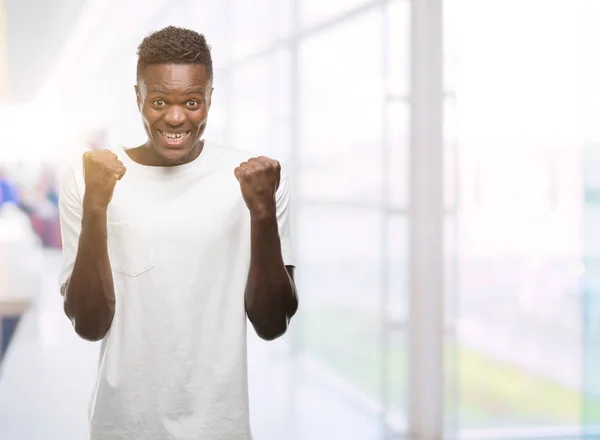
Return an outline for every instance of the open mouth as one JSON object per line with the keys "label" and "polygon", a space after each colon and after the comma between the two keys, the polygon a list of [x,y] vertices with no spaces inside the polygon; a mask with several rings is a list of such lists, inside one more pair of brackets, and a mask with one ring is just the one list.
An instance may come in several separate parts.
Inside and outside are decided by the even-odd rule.
{"label": "open mouth", "polygon": [[190,134],[190,131],[182,132],[176,133],[178,132],[170,132],[166,131],[158,130],[160,134],[163,138],[168,146],[176,147],[182,145],[186,140]]}

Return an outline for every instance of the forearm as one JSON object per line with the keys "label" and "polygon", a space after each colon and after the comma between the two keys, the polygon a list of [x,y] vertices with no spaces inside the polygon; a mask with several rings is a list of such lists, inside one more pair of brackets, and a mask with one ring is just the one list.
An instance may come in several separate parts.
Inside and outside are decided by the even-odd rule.
{"label": "forearm", "polygon": [[115,309],[115,298],[112,274],[108,253],[107,240],[107,217],[106,208],[89,205],[84,205],[82,221],[82,227],[77,254],[73,270],[66,287],[65,298],[65,312],[73,322],[76,332],[84,339],[96,341],[102,339],[106,334],[111,324]]}
{"label": "forearm", "polygon": [[245,295],[246,309],[249,318],[260,337],[269,340],[277,338],[285,332],[289,321],[297,309],[297,300],[295,286],[287,271],[282,258],[281,247],[276,216],[272,214],[251,214],[251,262]]}

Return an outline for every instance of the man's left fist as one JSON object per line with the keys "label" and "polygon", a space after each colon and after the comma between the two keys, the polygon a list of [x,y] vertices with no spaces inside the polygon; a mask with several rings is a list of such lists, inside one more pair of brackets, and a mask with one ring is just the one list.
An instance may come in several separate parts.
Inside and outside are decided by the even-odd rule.
{"label": "man's left fist", "polygon": [[248,208],[252,214],[256,214],[275,215],[276,211],[275,195],[279,185],[281,168],[279,162],[263,156],[252,158],[241,164],[233,171],[240,184],[242,195]]}

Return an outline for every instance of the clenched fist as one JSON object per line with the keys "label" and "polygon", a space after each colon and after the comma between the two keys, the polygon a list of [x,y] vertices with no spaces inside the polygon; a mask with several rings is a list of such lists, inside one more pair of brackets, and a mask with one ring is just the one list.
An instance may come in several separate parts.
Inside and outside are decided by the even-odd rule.
{"label": "clenched fist", "polygon": [[126,169],[122,162],[118,159],[117,155],[108,150],[100,150],[96,151],[89,151],[83,154],[84,179],[86,188],[85,191],[85,202],[97,207],[107,208],[112,198],[116,182],[124,176]]}
{"label": "clenched fist", "polygon": [[248,208],[252,214],[270,215],[276,212],[275,194],[279,185],[281,168],[278,161],[263,156],[255,158],[252,158],[235,168],[234,173],[240,184],[242,195]]}

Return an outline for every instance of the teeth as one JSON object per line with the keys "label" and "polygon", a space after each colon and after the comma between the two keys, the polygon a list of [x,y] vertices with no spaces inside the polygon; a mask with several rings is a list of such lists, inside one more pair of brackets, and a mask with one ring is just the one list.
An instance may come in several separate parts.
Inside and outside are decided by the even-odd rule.
{"label": "teeth", "polygon": [[177,133],[168,133],[164,132],[164,134],[166,138],[175,140],[183,138],[185,134],[183,133],[175,134]]}

